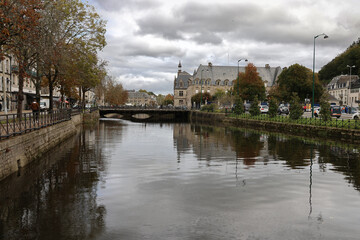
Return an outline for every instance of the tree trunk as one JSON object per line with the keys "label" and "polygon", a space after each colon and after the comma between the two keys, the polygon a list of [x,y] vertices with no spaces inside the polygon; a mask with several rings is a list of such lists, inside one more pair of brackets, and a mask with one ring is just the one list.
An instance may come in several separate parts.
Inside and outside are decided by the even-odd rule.
{"label": "tree trunk", "polygon": [[18,75],[19,81],[19,88],[17,96],[17,116],[20,120],[21,119],[22,113],[22,108],[24,97],[23,91],[24,81],[24,74],[25,76],[24,68],[19,63],[19,77]]}

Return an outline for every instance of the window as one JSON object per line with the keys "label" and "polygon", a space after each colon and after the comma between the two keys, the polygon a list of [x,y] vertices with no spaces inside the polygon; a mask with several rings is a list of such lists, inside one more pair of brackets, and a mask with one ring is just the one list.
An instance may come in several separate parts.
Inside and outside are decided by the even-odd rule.
{"label": "window", "polygon": [[180,81],[179,85],[181,89],[183,86],[183,81]]}
{"label": "window", "polygon": [[224,83],[225,86],[228,86],[229,80],[225,80]]}
{"label": "window", "polygon": [[183,105],[184,101],[183,103],[183,100],[179,100],[179,105]]}
{"label": "window", "polygon": [[219,86],[220,84],[220,80],[216,80],[215,84]]}
{"label": "window", "polygon": [[179,91],[179,96],[183,96],[183,91]]}

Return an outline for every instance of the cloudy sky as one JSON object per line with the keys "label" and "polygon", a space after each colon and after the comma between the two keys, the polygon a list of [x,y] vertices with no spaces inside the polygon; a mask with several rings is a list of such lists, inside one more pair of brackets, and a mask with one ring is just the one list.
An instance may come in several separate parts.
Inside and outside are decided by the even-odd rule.
{"label": "cloudy sky", "polygon": [[90,4],[94,6],[103,19],[107,20],[107,46],[100,55],[108,62],[109,73],[127,89],[144,89],[160,94],[173,93],[173,81],[177,71],[177,66],[180,60],[184,70],[192,74],[199,65],[211,62],[215,65],[230,65],[237,66],[238,59],[247,58],[258,67],[266,65],[286,67],[298,63],[312,69],[313,49],[314,36],[323,33],[329,35],[328,39],[316,38],[316,71],[343,51],[354,41],[360,37],[360,9],[358,5],[358,0],[255,0],[223,0],[219,1],[207,0],[199,0],[195,1],[181,0],[89,0]]}

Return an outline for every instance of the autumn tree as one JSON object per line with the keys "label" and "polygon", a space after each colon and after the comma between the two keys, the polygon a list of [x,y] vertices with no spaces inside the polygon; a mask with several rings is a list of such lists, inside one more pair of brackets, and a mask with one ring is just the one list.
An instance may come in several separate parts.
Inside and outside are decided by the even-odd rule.
{"label": "autumn tree", "polygon": [[126,90],[124,90],[123,86],[119,83],[116,82],[113,78],[109,77],[107,80],[105,90],[105,102],[111,105],[122,105],[126,102],[128,98],[128,94]]}
{"label": "autumn tree", "polygon": [[172,104],[173,106],[174,102],[174,96],[170,94],[169,94],[165,96],[163,103],[163,105],[167,105]]}
{"label": "autumn tree", "polygon": [[[312,92],[313,74],[311,70],[303,66],[298,64],[294,64],[289,67],[284,69],[279,76],[277,81],[279,94],[281,100],[288,102],[291,100],[293,93],[297,93],[297,97],[298,96],[302,102],[307,98],[311,98]],[[318,101],[323,91],[323,87],[322,86],[318,79],[317,74],[315,74],[315,101]]]}
{"label": "autumn tree", "polygon": [[[95,11],[93,7],[78,0],[45,0],[46,4],[46,8],[43,12],[43,19],[41,27],[42,32],[40,40],[42,49],[41,62],[43,70],[47,80],[50,98],[50,109],[53,109],[53,90],[59,83],[60,76],[63,72],[65,68],[65,59],[69,49],[76,49],[84,54],[77,62],[78,66],[82,67],[82,71],[90,76],[89,82],[93,82],[98,70],[93,71],[89,70],[83,71],[88,66],[86,58],[88,57],[91,66],[94,62],[93,58],[97,51],[102,49],[106,45],[105,36],[105,23]],[[86,82],[87,86],[81,86],[85,89],[89,88],[92,83]],[[69,44],[74,47],[68,48]]]}
{"label": "autumn tree", "polygon": [[[244,73],[239,73],[239,76],[237,80],[236,86],[239,86],[239,90],[240,96],[243,99],[252,101],[256,98],[261,100],[265,99],[265,87],[263,82],[257,71],[257,68],[251,63],[250,62],[246,68]],[[237,91],[235,88],[235,92]]]}
{"label": "autumn tree", "polygon": [[42,9],[42,0],[1,0],[0,3],[0,58],[3,56],[5,49],[2,47],[7,46],[8,49],[16,45],[12,41],[15,37],[19,38],[26,42],[27,38],[27,33],[32,32],[37,25],[40,17],[39,10]]}

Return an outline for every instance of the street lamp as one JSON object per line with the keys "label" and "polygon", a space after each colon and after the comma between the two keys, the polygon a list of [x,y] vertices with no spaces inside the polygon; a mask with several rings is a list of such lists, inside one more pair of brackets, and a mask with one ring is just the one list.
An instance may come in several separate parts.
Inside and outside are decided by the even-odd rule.
{"label": "street lamp", "polygon": [[314,42],[313,59],[313,76],[312,93],[312,119],[314,116],[314,93],[315,77],[315,42],[316,38],[320,36],[324,36],[324,39],[328,38],[328,35],[327,35],[323,33],[315,36],[314,37]]}
{"label": "street lamp", "polygon": [[[351,91],[351,69],[356,67],[354,66],[356,65],[351,66],[347,65],[347,66],[350,70],[350,81],[349,86],[348,99],[348,104],[350,99],[351,99],[350,95]],[[352,106],[352,100],[351,102],[351,108]]]}
{"label": "street lamp", "polygon": [[[237,78],[239,78],[239,62],[242,60],[244,60],[246,63],[248,60],[244,58],[242,58],[238,60],[238,67]],[[240,89],[238,89],[238,93],[240,93]]]}

